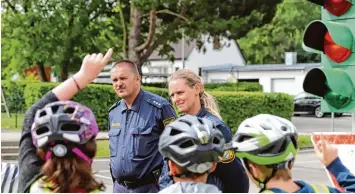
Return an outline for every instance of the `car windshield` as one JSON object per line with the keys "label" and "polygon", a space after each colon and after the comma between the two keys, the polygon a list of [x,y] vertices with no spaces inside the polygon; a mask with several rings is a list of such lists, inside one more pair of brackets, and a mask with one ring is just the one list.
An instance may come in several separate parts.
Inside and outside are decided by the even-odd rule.
{"label": "car windshield", "polygon": [[298,94],[293,98],[296,99],[319,99],[320,97],[314,95],[304,92]]}

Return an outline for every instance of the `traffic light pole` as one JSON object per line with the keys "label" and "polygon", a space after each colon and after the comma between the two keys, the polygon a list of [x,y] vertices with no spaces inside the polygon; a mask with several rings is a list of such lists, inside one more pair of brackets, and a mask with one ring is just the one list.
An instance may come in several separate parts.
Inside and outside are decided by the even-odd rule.
{"label": "traffic light pole", "polygon": [[331,127],[333,133],[335,131],[334,126],[334,112],[332,112],[331,115]]}
{"label": "traffic light pole", "polygon": [[355,133],[355,113],[352,113],[352,133]]}

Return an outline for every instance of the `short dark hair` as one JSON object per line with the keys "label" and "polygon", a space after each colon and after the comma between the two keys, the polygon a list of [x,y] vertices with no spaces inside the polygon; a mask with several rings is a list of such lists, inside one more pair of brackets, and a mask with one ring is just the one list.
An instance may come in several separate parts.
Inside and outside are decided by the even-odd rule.
{"label": "short dark hair", "polygon": [[136,74],[136,75],[140,75],[138,69],[137,64],[130,60],[128,60],[124,59],[126,60],[121,60],[116,62],[112,65],[111,69],[113,69],[123,63],[128,64],[132,70],[132,72]]}

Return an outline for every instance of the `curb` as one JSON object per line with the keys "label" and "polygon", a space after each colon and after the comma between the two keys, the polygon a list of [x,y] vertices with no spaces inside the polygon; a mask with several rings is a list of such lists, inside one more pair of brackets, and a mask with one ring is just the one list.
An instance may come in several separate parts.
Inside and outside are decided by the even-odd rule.
{"label": "curb", "polygon": [[303,147],[305,148],[300,148],[299,151],[299,153],[305,153],[314,152],[314,147]]}

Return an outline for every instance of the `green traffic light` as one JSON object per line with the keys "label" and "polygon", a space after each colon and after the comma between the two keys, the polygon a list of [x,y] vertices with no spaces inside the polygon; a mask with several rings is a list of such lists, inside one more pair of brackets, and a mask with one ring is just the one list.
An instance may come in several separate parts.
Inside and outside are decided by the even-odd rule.
{"label": "green traffic light", "polygon": [[335,108],[340,109],[344,108],[345,107],[352,101],[351,98],[347,97],[345,97],[332,91],[330,91],[325,94],[324,98],[327,102],[329,104]]}

